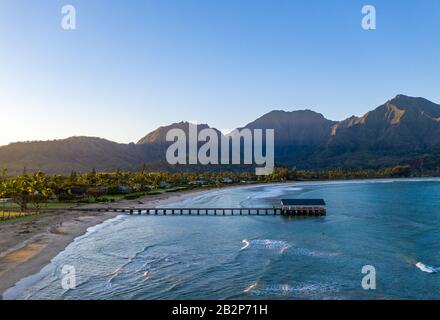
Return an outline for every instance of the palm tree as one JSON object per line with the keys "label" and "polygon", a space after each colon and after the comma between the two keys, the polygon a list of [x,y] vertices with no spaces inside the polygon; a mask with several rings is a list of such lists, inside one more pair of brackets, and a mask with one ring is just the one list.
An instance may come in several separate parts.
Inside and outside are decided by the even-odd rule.
{"label": "palm tree", "polygon": [[30,180],[29,185],[30,200],[31,200],[37,210],[39,210],[42,202],[47,202],[47,201],[53,193],[52,189],[49,186],[48,180],[43,172],[40,172],[33,174]]}
{"label": "palm tree", "polygon": [[30,197],[30,178],[26,175],[22,175],[15,178],[9,179],[3,183],[4,187],[4,196],[11,198],[13,202],[14,202],[20,206],[21,211],[26,211],[27,207]]}

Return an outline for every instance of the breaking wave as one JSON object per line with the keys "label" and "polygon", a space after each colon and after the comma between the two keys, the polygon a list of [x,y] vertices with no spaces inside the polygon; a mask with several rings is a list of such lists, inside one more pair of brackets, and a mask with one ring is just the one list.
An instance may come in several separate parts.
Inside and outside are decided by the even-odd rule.
{"label": "breaking wave", "polygon": [[287,242],[283,241],[265,239],[267,240],[246,240],[246,239],[241,242],[245,245],[241,248],[241,251],[245,250],[249,248],[265,249],[270,250],[277,250],[281,253],[288,249],[290,246]]}
{"label": "breaking wave", "polygon": [[435,267],[426,265],[421,262],[417,262],[419,263],[416,263],[416,267],[422,271],[428,273],[435,273],[440,272],[440,267]]}

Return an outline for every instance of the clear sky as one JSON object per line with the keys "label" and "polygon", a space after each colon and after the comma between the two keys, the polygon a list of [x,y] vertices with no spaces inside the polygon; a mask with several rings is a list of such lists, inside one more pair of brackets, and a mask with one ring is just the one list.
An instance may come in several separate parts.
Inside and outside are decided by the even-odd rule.
{"label": "clear sky", "polygon": [[[156,127],[183,120],[197,121],[222,129],[242,126],[272,109],[292,110],[309,108],[322,113],[329,119],[340,120],[352,115],[360,115],[400,93],[415,96],[422,96],[440,104],[440,0],[400,0],[366,1],[350,0],[95,0],[0,0],[0,146],[13,141],[63,138],[74,135],[98,136],[120,142],[134,142]],[[367,32],[361,28],[361,7],[366,4],[376,5],[377,13],[377,30]],[[77,31],[66,31],[61,28],[61,7],[66,4],[75,5],[77,12]]]}

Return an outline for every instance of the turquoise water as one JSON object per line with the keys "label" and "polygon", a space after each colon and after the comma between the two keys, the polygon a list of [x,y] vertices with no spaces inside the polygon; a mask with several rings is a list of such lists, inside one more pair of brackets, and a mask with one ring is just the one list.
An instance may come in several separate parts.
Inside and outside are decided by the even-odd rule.
{"label": "turquoise water", "polygon": [[[436,268],[440,265],[440,180],[434,180],[366,181],[289,184],[229,189],[202,195],[171,206],[202,207],[270,206],[285,197],[324,198],[328,204],[326,217],[288,219],[280,217],[252,216],[217,217],[193,216],[122,216],[90,229],[88,233],[73,242],[37,275],[24,280],[6,294],[6,298],[47,299],[362,299],[440,299],[440,274]],[[74,265],[76,272],[76,289],[66,290],[61,288],[62,265]],[[360,284],[364,275],[361,271],[366,264],[376,268],[376,290],[364,290]]]}

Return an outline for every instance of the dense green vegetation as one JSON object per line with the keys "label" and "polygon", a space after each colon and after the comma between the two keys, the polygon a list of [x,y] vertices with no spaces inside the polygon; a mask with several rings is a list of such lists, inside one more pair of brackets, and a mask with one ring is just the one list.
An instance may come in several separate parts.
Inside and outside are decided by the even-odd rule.
{"label": "dense green vegetation", "polygon": [[363,179],[386,178],[403,178],[417,175],[412,171],[410,166],[402,165],[393,167],[377,170],[346,170],[342,169],[328,170],[302,170],[282,168],[276,168],[271,175],[266,177],[265,180],[269,182],[282,181],[298,181],[321,180],[330,180],[353,179]]}
{"label": "dense green vegetation", "polygon": [[119,170],[111,173],[93,171],[88,173],[80,174],[72,171],[70,175],[48,175],[41,172],[29,174],[24,171],[21,175],[9,177],[3,168],[0,172],[0,199],[4,199],[0,205],[0,210],[18,210],[22,211],[33,210],[39,210],[43,207],[57,207],[70,206],[83,203],[113,202],[125,199],[135,199],[141,196],[159,194],[165,192],[174,192],[201,187],[214,187],[241,181],[253,181],[252,175],[247,173],[234,174],[222,173],[172,173],[160,172],[154,173],[143,170],[139,172],[123,172]]}
{"label": "dense green vegetation", "polygon": [[[131,200],[143,196],[199,188],[220,187],[225,185],[272,182],[353,179],[383,178],[394,177],[409,177],[414,174],[409,166],[397,166],[377,171],[356,170],[352,171],[348,170],[310,171],[285,168],[276,168],[270,176],[257,176],[249,172],[217,172],[195,173],[182,172],[178,173],[160,172],[148,172],[144,170],[137,172],[124,172],[119,170],[110,173],[93,171],[81,174],[73,171],[68,175],[48,175],[41,172],[29,174],[25,171],[19,176],[8,176],[6,169],[0,169],[0,211],[18,212],[38,211],[42,208],[65,207],[84,203],[113,202],[125,199]],[[11,212],[8,216],[14,216]]]}

